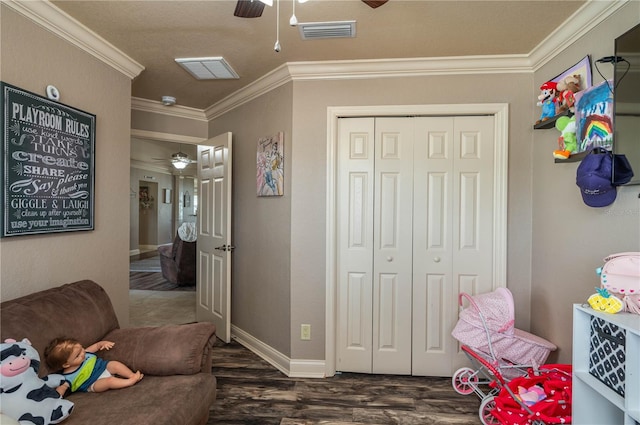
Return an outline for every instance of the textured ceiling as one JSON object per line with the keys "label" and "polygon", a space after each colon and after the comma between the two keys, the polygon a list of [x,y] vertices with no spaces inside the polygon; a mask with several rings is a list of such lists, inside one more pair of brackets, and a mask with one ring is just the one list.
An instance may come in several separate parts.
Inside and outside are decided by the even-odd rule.
{"label": "textured ceiling", "polygon": [[[276,0],[273,7],[265,7],[262,17],[247,19],[233,16],[236,0],[168,1],[143,0],[77,1],[52,1],[55,5],[82,23],[146,68],[132,83],[132,96],[159,102],[163,95],[175,96],[179,105],[204,109],[287,62],[338,60],[528,54],[582,5],[584,1],[561,0],[457,1],[393,0],[374,10],[359,0],[310,0],[306,3],[294,5],[298,22],[314,22],[356,20],[356,37],[324,40],[301,40],[298,29],[289,25],[294,0]],[[175,58],[223,56],[240,76],[238,80],[198,81],[175,63]],[[280,1],[280,53],[275,53],[277,4]]]}

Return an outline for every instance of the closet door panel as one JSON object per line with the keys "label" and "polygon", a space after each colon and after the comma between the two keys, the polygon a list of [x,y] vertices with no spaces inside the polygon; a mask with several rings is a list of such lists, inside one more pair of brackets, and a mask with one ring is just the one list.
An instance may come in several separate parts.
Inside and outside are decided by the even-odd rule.
{"label": "closet door panel", "polygon": [[451,365],[451,356],[455,349],[450,340],[453,290],[452,286],[452,236],[453,174],[454,134],[453,117],[431,117],[429,118],[416,118],[416,135],[414,147],[414,198],[413,211],[414,229],[413,252],[413,332],[412,365],[414,375],[449,376]]}
{"label": "closet door panel", "polygon": [[337,355],[336,364],[338,370],[366,373],[372,373],[373,295],[373,210],[374,119],[369,118],[340,119],[338,131],[342,142],[339,145],[338,184],[341,188],[336,206],[340,213],[337,224],[338,244],[337,250],[338,274],[337,303]]}
{"label": "closet door panel", "polygon": [[405,118],[377,118],[375,125],[375,165],[374,234],[373,271],[374,275],[373,316],[373,373],[411,374],[411,341],[412,235],[412,206],[413,130],[413,120]]}
{"label": "closet door panel", "polygon": [[[492,270],[493,262],[493,229],[494,183],[493,179],[494,155],[494,118],[489,116],[478,117],[455,117],[454,162],[454,189],[457,194],[454,199],[452,215],[455,219],[453,230],[454,245],[452,253],[455,273],[454,282],[462,282],[462,276],[476,276],[475,290],[479,292],[490,292],[494,286]],[[456,294],[464,289],[457,286]]]}
{"label": "closet door panel", "polygon": [[[455,194],[453,205],[453,245],[452,255],[454,267],[452,279],[454,295],[463,292],[473,295],[492,291],[494,287],[493,265],[494,239],[493,235],[494,199],[494,116],[478,116],[476,117],[455,117],[454,152],[455,160],[453,164],[454,176],[453,186]],[[453,340],[458,354],[452,357],[453,369],[468,365],[468,359],[459,349],[458,341]],[[458,309],[452,309],[451,322],[454,326],[458,319]]]}

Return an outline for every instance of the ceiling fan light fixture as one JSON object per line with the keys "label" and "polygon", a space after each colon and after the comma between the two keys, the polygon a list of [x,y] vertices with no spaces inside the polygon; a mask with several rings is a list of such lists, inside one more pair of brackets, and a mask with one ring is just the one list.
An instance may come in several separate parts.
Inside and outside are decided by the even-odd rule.
{"label": "ceiling fan light fixture", "polygon": [[179,170],[185,169],[189,163],[188,161],[180,160],[175,160],[171,162],[174,167],[175,168]]}
{"label": "ceiling fan light fixture", "polygon": [[162,96],[162,104],[166,106],[172,106],[176,104],[176,98],[171,96]]}
{"label": "ceiling fan light fixture", "polygon": [[192,162],[194,162],[189,157],[189,155],[181,151],[174,153],[171,156],[171,162],[174,167],[175,168],[181,170],[185,168]]}

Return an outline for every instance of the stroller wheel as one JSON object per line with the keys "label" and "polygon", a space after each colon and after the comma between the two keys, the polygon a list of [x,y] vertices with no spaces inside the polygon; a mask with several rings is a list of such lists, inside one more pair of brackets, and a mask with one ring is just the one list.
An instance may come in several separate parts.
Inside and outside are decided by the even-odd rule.
{"label": "stroller wheel", "polygon": [[490,396],[483,399],[480,406],[479,411],[479,416],[483,425],[493,425],[500,424],[500,421],[496,417],[491,414],[492,411],[495,407],[495,396]]}
{"label": "stroller wheel", "polygon": [[457,370],[454,374],[452,378],[452,386],[456,392],[462,395],[468,395],[474,392],[474,388],[475,389],[479,380],[478,376],[475,370],[468,367],[464,367]]}

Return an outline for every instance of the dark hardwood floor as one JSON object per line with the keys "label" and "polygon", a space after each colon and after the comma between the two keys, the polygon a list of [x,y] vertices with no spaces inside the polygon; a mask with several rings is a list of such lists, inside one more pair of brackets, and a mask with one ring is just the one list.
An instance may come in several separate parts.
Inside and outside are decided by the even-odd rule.
{"label": "dark hardwood floor", "polygon": [[[462,396],[453,391],[450,378],[421,377],[343,373],[330,378],[320,379],[289,378],[265,361],[235,341],[225,344],[218,340],[214,350],[213,371],[218,383],[217,399],[211,411],[207,425],[424,425],[438,424],[476,425],[481,423],[478,414],[480,402],[476,395]],[[170,323],[187,323],[196,318],[185,319],[176,310],[185,310],[185,301],[174,297],[193,296],[194,292],[166,291],[131,291],[136,294],[154,294],[159,300],[141,299],[131,303],[131,325],[152,326]],[[189,314],[195,315],[191,307],[196,301],[190,297],[186,302]],[[154,254],[144,254],[134,260],[144,259]],[[143,310],[142,304],[150,307]]]}
{"label": "dark hardwood floor", "polygon": [[227,345],[219,341],[214,351],[213,370],[218,382],[218,394],[207,425],[237,425],[244,424],[267,425],[345,425],[354,423],[372,425],[403,424],[409,425],[448,424],[481,424],[478,414],[480,402],[476,395],[462,396],[453,391],[450,378],[421,377],[343,373],[330,378],[318,379],[289,378],[235,341]]}

